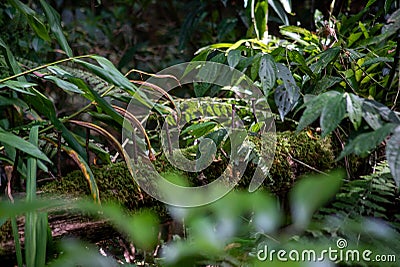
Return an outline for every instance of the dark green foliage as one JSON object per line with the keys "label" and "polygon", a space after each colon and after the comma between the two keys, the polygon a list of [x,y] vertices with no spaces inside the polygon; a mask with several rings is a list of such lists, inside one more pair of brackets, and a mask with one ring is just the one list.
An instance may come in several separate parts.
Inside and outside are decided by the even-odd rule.
{"label": "dark green foliage", "polygon": [[361,218],[363,216],[377,218],[384,220],[391,223],[393,227],[399,228],[399,222],[395,215],[399,213],[398,198],[396,186],[393,177],[390,172],[387,162],[381,162],[376,167],[373,174],[360,177],[360,179],[356,179],[344,182],[342,187],[331,204],[327,207],[322,209],[316,216],[318,218],[323,218],[323,215],[331,214],[347,220],[352,220]]}

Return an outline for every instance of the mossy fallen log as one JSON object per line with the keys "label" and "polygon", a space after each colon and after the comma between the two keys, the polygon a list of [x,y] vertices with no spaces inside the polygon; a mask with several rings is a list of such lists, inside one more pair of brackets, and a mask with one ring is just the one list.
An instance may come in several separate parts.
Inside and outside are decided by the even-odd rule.
{"label": "mossy fallen log", "polygon": [[[289,191],[298,177],[304,174],[320,171],[326,171],[336,166],[332,149],[330,137],[322,139],[317,135],[311,135],[304,131],[298,134],[287,131],[277,133],[277,143],[274,160],[269,173],[269,177],[265,179],[263,187],[279,196],[284,195]],[[100,198],[102,202],[116,201],[130,210],[134,210],[141,207],[145,207],[155,209],[160,213],[164,213],[164,209],[160,207],[160,203],[150,197],[144,192],[138,189],[138,187],[131,176],[124,162],[120,162],[102,166],[94,166],[93,171],[100,193]],[[193,186],[204,184],[204,177],[211,180],[213,176],[219,176],[224,170],[229,159],[217,152],[214,162],[206,169],[201,174],[197,173],[190,173],[179,170],[174,167],[169,163],[164,155],[159,155],[153,164],[158,172],[162,174],[175,174],[175,176],[179,176]],[[70,196],[80,196],[89,195],[89,188],[83,176],[80,171],[73,171],[62,179],[50,182],[41,188],[44,192],[54,194],[66,194]],[[239,188],[248,186],[256,166],[253,164],[249,164],[244,175],[239,184]]]}

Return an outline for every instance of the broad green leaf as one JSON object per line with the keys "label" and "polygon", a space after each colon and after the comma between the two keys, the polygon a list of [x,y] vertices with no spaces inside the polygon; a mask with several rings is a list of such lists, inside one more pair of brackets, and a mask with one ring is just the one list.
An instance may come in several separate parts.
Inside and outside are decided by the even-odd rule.
{"label": "broad green leaf", "polygon": [[320,119],[320,124],[322,131],[321,137],[325,137],[326,136],[334,130],[344,118],[346,110],[346,101],[342,94],[339,94],[329,99],[322,111]]}
{"label": "broad green leaf", "polygon": [[314,92],[317,93],[322,93],[326,91],[336,84],[342,81],[342,78],[333,76],[325,75],[319,80],[317,82],[315,86]]}
{"label": "broad green leaf", "polygon": [[228,65],[233,68],[235,68],[239,62],[241,58],[241,51],[239,50],[230,50],[228,53],[227,57]]}
{"label": "broad green leaf", "polygon": [[364,119],[368,123],[371,128],[375,129],[380,128],[383,124],[383,120],[386,120],[388,122],[399,123],[400,125],[400,120],[396,113],[394,112],[386,106],[380,103],[373,100],[365,99],[363,102],[363,107],[362,105],[363,112],[362,114]]}
{"label": "broad green leaf", "polygon": [[350,47],[363,35],[361,32],[355,32],[357,33],[353,33],[349,36],[348,41],[348,42],[347,46]]}
{"label": "broad green leaf", "polygon": [[300,70],[301,70],[305,73],[311,77],[312,77],[316,76],[314,74],[309,67],[308,67],[304,57],[301,53],[295,50],[289,50],[288,53],[289,58],[292,63],[298,63],[299,65]]}
{"label": "broad green leaf", "polygon": [[362,111],[363,99],[362,99],[355,95],[350,93],[345,93],[344,96],[346,97],[347,107],[347,111],[349,118],[353,125],[356,130],[359,129],[357,128],[361,125],[362,117]]}
{"label": "broad green leaf", "polygon": [[305,229],[308,225],[314,212],[321,207],[332,198],[340,188],[344,175],[344,171],[335,171],[327,175],[319,175],[304,177],[299,181],[290,193],[290,197],[291,211],[294,225],[299,229]]}
{"label": "broad green leaf", "polygon": [[265,96],[268,96],[269,91],[275,86],[277,73],[277,66],[274,60],[271,56],[267,54],[263,54],[260,60],[260,67],[258,71],[258,72],[261,82],[263,90]]}
{"label": "broad green leaf", "polygon": [[310,67],[311,70],[316,74],[318,74],[324,69],[332,62],[336,59],[339,54],[341,48],[339,47],[335,47],[328,49],[317,56],[318,57],[317,62],[313,63]]}
{"label": "broad green leaf", "polygon": [[297,85],[289,69],[284,65],[278,62],[277,67],[277,78],[283,81],[283,85],[278,86],[275,91],[274,98],[276,104],[282,121],[284,120],[285,115],[294,108],[297,103],[300,96],[300,89]]}
{"label": "broad green leaf", "polygon": [[73,57],[73,54],[71,49],[63,33],[61,26],[60,16],[56,10],[52,7],[45,1],[44,0],[40,0],[40,2],[43,8],[47,18],[50,25],[50,28],[52,32],[55,36],[58,42],[58,43],[61,47],[66,53],[68,57]]}
{"label": "broad green leaf", "polygon": [[284,117],[290,112],[297,103],[298,97],[299,99],[300,94],[293,95],[295,99],[293,99],[290,95],[289,90],[286,89],[283,85],[279,85],[276,89],[274,95],[274,99],[278,109],[280,116],[281,120],[284,121]]}
{"label": "broad green leaf", "polygon": [[390,138],[386,145],[386,156],[391,172],[396,183],[397,187],[400,187],[400,126],[397,126],[394,131],[392,136]]}
{"label": "broad green leaf", "polygon": [[32,156],[43,160],[47,162],[52,163],[51,162],[45,154],[41,151],[40,151],[38,147],[33,145],[25,140],[16,135],[15,135],[0,128],[0,143],[6,144],[17,149],[22,151]]}
{"label": "broad green leaf", "polygon": [[318,117],[320,117],[322,110],[328,102],[328,101],[334,97],[335,97],[340,94],[339,92],[335,91],[329,91],[327,92],[314,97],[310,100],[304,103],[302,107],[306,107],[306,108],[301,117],[298,125],[296,131],[297,132],[301,131],[304,128],[315,121]]}
{"label": "broad green leaf", "polygon": [[376,63],[384,62],[391,63],[394,61],[394,58],[384,57],[373,57],[375,58],[366,59],[362,65],[360,66],[365,67],[372,65]]}
{"label": "broad green leaf", "polygon": [[341,153],[338,159],[340,159],[349,154],[352,153],[363,156],[367,155],[369,153],[387,137],[393,130],[397,125],[392,123],[388,123],[383,126],[371,132],[363,133],[358,135],[352,140],[350,140]]}
{"label": "broad green leaf", "polygon": [[43,77],[46,80],[52,81],[53,82],[60,88],[67,92],[77,93],[79,94],[83,94],[84,92],[78,88],[78,86],[74,84],[59,78],[56,76],[51,76],[47,75]]}
{"label": "broad green leaf", "polygon": [[250,73],[250,77],[252,81],[256,80],[258,75],[259,75],[260,64],[261,58],[262,57],[261,53],[259,53],[253,57],[252,66],[251,64]]}

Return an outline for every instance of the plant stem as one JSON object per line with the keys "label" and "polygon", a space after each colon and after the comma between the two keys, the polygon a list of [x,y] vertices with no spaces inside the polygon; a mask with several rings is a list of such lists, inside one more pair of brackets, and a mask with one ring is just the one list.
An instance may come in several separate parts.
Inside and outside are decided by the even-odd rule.
{"label": "plant stem", "polygon": [[25,71],[8,77],[0,80],[0,83],[2,83],[6,81],[11,80],[18,77],[23,76],[30,73],[46,68],[50,66],[60,64],[65,62],[72,61],[76,59],[85,58],[91,57],[93,55],[81,55],[83,56],[78,56],[64,59],[46,64],[39,66],[35,68],[31,69]]}

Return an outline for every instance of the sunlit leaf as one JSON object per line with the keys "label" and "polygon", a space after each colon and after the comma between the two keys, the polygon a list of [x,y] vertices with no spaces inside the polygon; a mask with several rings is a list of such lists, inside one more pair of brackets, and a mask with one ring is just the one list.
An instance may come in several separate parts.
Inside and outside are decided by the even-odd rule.
{"label": "sunlit leaf", "polygon": [[36,84],[30,83],[23,81],[8,80],[1,84],[0,83],[0,88],[7,87],[17,92],[28,95],[34,95],[34,94],[26,90],[26,88],[29,88],[33,86],[37,86]]}

